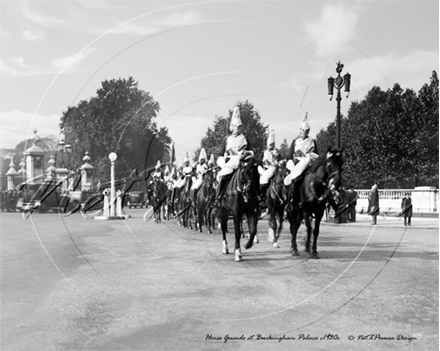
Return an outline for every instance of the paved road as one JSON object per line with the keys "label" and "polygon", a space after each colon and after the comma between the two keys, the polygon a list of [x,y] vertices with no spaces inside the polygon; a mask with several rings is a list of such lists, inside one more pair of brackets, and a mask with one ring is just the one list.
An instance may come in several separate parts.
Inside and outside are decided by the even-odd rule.
{"label": "paved road", "polygon": [[[438,267],[438,221],[424,227],[404,227],[400,224],[370,226],[367,220],[345,225],[323,224],[319,241],[320,260],[309,260],[304,253],[295,258],[289,255],[290,237],[287,225],[280,239],[281,248],[275,250],[267,240],[267,221],[259,224],[260,243],[250,250],[243,250],[244,262],[236,263],[233,255],[221,255],[221,233],[207,234],[180,228],[174,221],[158,224],[142,221],[144,210],[128,210],[133,217],[124,221],[100,221],[83,219],[79,214],[66,218],[53,214],[35,214],[25,220],[17,213],[0,213],[1,222],[2,350],[292,350],[437,350],[439,344],[438,331]],[[224,340],[226,335],[240,340]],[[232,249],[233,239],[231,233],[228,237]]]}

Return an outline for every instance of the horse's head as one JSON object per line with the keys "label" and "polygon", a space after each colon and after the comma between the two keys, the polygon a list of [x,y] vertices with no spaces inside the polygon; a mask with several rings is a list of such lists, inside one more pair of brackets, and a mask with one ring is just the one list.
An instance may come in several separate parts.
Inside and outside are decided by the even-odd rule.
{"label": "horse's head", "polygon": [[204,173],[203,178],[203,184],[204,184],[209,187],[212,187],[214,180],[214,170],[211,168],[210,168]]}
{"label": "horse's head", "polygon": [[256,163],[254,158],[250,156],[242,166],[242,173],[243,195],[246,202],[251,198],[253,193],[257,194],[259,187],[259,181],[260,177]]}
{"label": "horse's head", "polygon": [[327,153],[325,156],[325,169],[328,179],[328,184],[330,188],[336,190],[340,188],[342,181],[341,172],[343,163],[342,156],[342,149],[339,150],[335,149],[329,148]]}

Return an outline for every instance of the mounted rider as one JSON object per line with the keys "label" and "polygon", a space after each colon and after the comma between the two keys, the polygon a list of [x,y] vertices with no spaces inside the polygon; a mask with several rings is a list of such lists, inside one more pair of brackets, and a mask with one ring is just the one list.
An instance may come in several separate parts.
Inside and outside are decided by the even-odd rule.
{"label": "mounted rider", "polygon": [[163,176],[161,167],[162,167],[160,160],[159,159],[155,167],[155,171],[153,172],[152,177],[151,184],[155,179],[159,180],[163,180]]}
{"label": "mounted rider", "polygon": [[288,153],[288,161],[286,167],[292,172],[285,178],[284,182],[285,186],[292,186],[291,190],[289,194],[291,202],[296,190],[296,181],[300,179],[300,177],[303,173],[319,155],[316,141],[309,136],[310,131],[310,127],[307,121],[307,112],[300,126],[300,134],[297,138],[293,140]]}
{"label": "mounted rider", "polygon": [[183,161],[183,165],[181,178],[174,187],[180,188],[184,187],[185,183],[186,183],[187,179],[192,177],[195,168],[194,164],[192,167],[190,164],[190,160],[187,152],[186,155]]}
{"label": "mounted rider", "polygon": [[169,169],[168,164],[165,168],[164,174],[164,178],[163,178],[165,183],[166,183],[168,189],[170,189],[172,188],[173,180],[173,176]]}
{"label": "mounted rider", "polygon": [[243,133],[243,127],[240,115],[240,110],[238,106],[234,107],[234,108],[230,124],[230,128],[231,134],[225,138],[221,151],[222,156],[217,159],[217,164],[222,170],[218,173],[219,183],[216,190],[216,198],[213,204],[214,208],[219,206],[229,179],[229,175],[233,173],[238,168],[240,161],[243,156],[248,157],[253,156],[253,151],[251,150],[249,141]]}
{"label": "mounted rider", "polygon": [[209,168],[207,162],[206,164],[207,158],[206,152],[204,148],[201,148],[199,157],[198,162],[195,168],[196,173],[197,177],[193,177],[193,182],[192,189],[196,191],[199,189],[203,182],[203,176]]}
{"label": "mounted rider", "polygon": [[[284,182],[285,186],[292,186],[288,194],[288,201],[290,205],[294,198],[295,193],[298,191],[300,181],[304,172],[319,156],[319,154],[316,141],[313,138],[309,137],[310,127],[307,121],[307,112],[300,126],[300,136],[294,139],[290,147],[288,155],[288,161],[286,167],[292,172],[285,178]],[[334,196],[336,193],[336,189],[331,189],[329,188],[325,197],[336,212],[338,211],[338,206],[335,201]]]}
{"label": "mounted rider", "polygon": [[[266,193],[270,183],[270,179],[272,178],[274,174],[279,161],[280,161],[280,155],[279,150],[275,148],[275,133],[274,129],[271,129],[268,136],[267,145],[267,149],[263,153],[260,166],[258,166],[258,170],[260,174],[261,203],[267,207],[267,204],[265,204]],[[265,211],[268,212],[268,209]],[[264,216],[265,214],[261,215]]]}

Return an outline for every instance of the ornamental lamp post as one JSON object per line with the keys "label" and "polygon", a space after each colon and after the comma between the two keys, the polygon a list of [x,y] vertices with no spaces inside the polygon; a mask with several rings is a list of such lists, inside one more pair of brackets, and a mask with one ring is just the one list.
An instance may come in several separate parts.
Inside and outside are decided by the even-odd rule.
{"label": "ornamental lamp post", "polygon": [[342,77],[340,75],[344,66],[340,61],[337,64],[336,72],[339,74],[336,78],[330,77],[328,79],[328,95],[330,95],[330,102],[333,97],[333,91],[336,86],[337,92],[336,100],[337,102],[336,127],[336,148],[341,149],[340,127],[341,117],[341,105],[340,103],[342,99],[341,96],[341,88],[345,86],[346,97],[348,98],[350,91],[351,76],[348,72]]}
{"label": "ornamental lamp post", "polygon": [[115,168],[114,164],[117,159],[117,154],[113,152],[108,155],[111,162],[111,184],[110,205],[110,217],[115,216],[116,216],[115,205],[116,198],[115,187]]}

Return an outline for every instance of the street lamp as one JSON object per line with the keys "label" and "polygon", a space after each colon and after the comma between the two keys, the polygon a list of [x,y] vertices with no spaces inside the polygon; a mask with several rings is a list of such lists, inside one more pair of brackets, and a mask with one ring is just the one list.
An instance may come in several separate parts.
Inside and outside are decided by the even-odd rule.
{"label": "street lamp", "polygon": [[113,152],[108,155],[111,162],[111,189],[110,212],[110,216],[116,216],[115,205],[115,178],[115,167],[114,165],[117,158],[117,154]]}
{"label": "street lamp", "polygon": [[337,64],[336,72],[339,74],[336,78],[330,77],[328,79],[328,93],[330,96],[330,101],[332,100],[334,87],[336,87],[337,91],[336,101],[337,101],[336,129],[336,148],[340,149],[341,145],[340,138],[340,128],[341,114],[340,110],[341,106],[340,103],[342,98],[340,92],[341,88],[345,86],[345,92],[347,93],[346,97],[348,98],[350,91],[351,75],[347,72],[342,78],[340,74],[344,66],[340,61]]}

